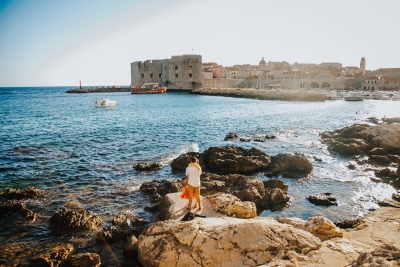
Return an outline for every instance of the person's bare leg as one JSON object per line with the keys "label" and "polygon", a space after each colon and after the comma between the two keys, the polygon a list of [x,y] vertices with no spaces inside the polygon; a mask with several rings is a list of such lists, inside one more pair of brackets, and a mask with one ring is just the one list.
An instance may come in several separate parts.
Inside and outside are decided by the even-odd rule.
{"label": "person's bare leg", "polygon": [[192,206],[193,192],[194,191],[193,188],[190,186],[188,186],[189,196],[189,200],[187,209],[188,208],[190,211]]}

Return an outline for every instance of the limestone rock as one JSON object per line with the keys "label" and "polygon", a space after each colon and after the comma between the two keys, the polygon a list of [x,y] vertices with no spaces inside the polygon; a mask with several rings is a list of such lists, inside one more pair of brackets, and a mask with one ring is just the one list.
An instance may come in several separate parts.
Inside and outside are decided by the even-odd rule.
{"label": "limestone rock", "polygon": [[15,199],[19,200],[28,198],[31,199],[41,197],[43,196],[44,192],[43,190],[40,190],[33,187],[26,189],[23,190],[19,189],[13,189],[9,188],[4,191],[5,192],[0,192],[0,198],[11,199]]}
{"label": "limestone rock", "polygon": [[167,266],[172,262],[179,266],[258,266],[269,263],[273,260],[282,260],[295,257],[304,258],[320,248],[321,244],[320,240],[311,234],[290,225],[282,224],[272,219],[265,218],[244,220],[233,218],[207,218],[187,222],[165,221],[156,223],[140,235],[138,241],[138,256],[141,263],[145,266]]}
{"label": "limestone rock", "polygon": [[333,222],[328,219],[321,216],[314,216],[316,217],[312,217],[306,221],[305,226],[308,231],[313,234],[325,236],[330,237],[343,237],[343,231],[337,228]]}
{"label": "limestone rock", "polygon": [[190,159],[191,157],[195,157],[199,159],[199,161],[200,165],[203,169],[204,167],[202,156],[200,153],[196,152],[188,152],[188,153],[180,155],[178,158],[173,159],[171,163],[170,164],[172,170],[178,172],[184,172],[188,166],[188,165],[191,161]]}
{"label": "limestone rock", "polygon": [[252,202],[243,202],[238,198],[230,194],[218,193],[213,195],[207,196],[214,210],[227,214],[228,216],[232,216],[238,218],[254,218],[256,215],[256,205]]}
{"label": "limestone rock", "polygon": [[49,227],[52,231],[61,233],[65,233],[74,232],[74,233],[89,232],[97,229],[105,224],[98,215],[90,211],[82,209],[70,210],[64,208],[52,216],[49,220]]}
{"label": "limestone rock", "polygon": [[52,249],[52,251],[48,253],[40,255],[32,260],[35,262],[40,262],[45,264],[48,266],[58,266],[65,260],[69,257],[72,252],[73,252],[74,248],[72,244],[65,244],[67,245],[58,246]]}

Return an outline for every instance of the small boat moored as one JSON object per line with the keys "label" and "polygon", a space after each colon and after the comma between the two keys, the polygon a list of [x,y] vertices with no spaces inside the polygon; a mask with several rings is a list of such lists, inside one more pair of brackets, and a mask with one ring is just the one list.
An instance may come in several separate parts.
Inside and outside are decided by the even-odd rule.
{"label": "small boat moored", "polygon": [[349,94],[350,95],[344,97],[345,101],[363,101],[364,99],[362,94],[360,93],[353,93]]}
{"label": "small boat moored", "polygon": [[116,102],[117,101],[108,100],[110,99],[100,98],[102,99],[95,100],[95,102],[94,107],[97,108],[102,108],[111,107],[115,106]]}
{"label": "small boat moored", "polygon": [[162,94],[166,93],[167,88],[165,87],[160,87],[158,83],[145,83],[141,86],[131,86],[130,92],[132,93],[130,94]]}

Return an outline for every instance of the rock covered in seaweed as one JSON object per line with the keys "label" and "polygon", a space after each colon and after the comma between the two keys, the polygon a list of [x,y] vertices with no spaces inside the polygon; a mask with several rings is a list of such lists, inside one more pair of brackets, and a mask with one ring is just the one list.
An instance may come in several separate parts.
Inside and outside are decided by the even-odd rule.
{"label": "rock covered in seaweed", "polygon": [[49,229],[55,232],[62,233],[81,233],[90,232],[96,230],[104,225],[104,223],[98,215],[90,211],[83,209],[70,210],[63,208],[55,214],[49,219]]}

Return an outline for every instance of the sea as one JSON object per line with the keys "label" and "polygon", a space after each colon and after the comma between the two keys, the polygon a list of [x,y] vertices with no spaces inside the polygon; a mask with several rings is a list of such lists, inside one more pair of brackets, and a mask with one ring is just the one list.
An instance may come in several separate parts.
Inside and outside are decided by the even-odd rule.
{"label": "sea", "polygon": [[[43,223],[58,210],[63,207],[71,208],[82,207],[96,213],[105,221],[122,212],[131,212],[134,216],[151,221],[156,221],[156,215],[143,209],[150,204],[149,196],[140,192],[139,187],[145,181],[183,178],[185,174],[172,172],[169,163],[184,152],[202,152],[212,146],[223,146],[232,145],[248,148],[255,147],[272,156],[281,153],[302,153],[314,164],[311,176],[298,179],[279,177],[289,186],[288,193],[291,198],[290,206],[278,211],[261,210],[258,216],[307,218],[320,215],[335,221],[363,216],[378,208],[377,201],[391,196],[396,190],[390,185],[373,181],[374,173],[371,169],[355,164],[355,158],[332,155],[321,141],[320,134],[326,131],[332,131],[358,123],[369,123],[370,118],[400,117],[400,102],[392,101],[367,100],[358,102],[339,100],[320,102],[297,102],[275,101],[196,95],[185,92],[172,92],[156,95],[132,95],[128,92],[73,94],[65,93],[70,87],[15,87],[0,89],[0,192],[10,188],[26,188],[33,187],[45,190],[45,197],[27,201],[27,207],[41,215]],[[338,206],[322,207],[309,203],[305,196],[331,191],[338,200]],[[275,135],[276,139],[260,142],[224,141],[225,136],[231,132],[251,140],[269,135]],[[160,162],[165,166],[157,172],[138,172],[133,168],[133,164]],[[94,101],[104,97],[117,102],[113,108],[94,108]],[[33,232],[20,238],[36,238],[47,234],[47,226],[41,226]],[[263,173],[252,175],[254,179],[269,180]],[[7,240],[7,232],[2,232],[0,239]],[[356,165],[355,170],[347,167],[351,163]]]}

